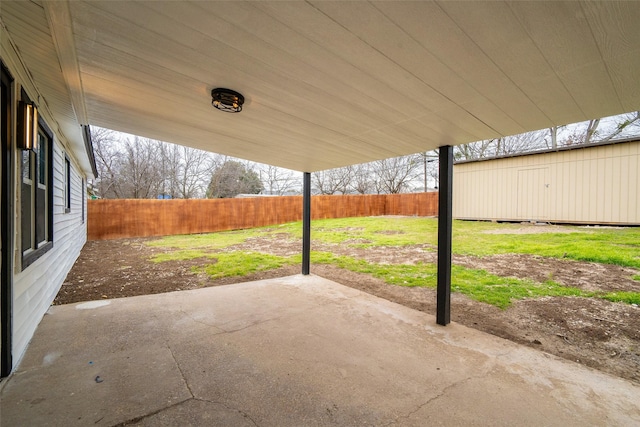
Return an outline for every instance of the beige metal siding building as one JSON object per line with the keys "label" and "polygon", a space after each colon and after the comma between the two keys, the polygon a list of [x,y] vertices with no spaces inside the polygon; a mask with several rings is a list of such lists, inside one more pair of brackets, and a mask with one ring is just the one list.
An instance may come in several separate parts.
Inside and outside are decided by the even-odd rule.
{"label": "beige metal siding building", "polygon": [[454,165],[453,216],[460,219],[519,221],[537,221],[600,224],[625,224],[640,225],[640,140],[628,140],[618,142],[582,147],[568,147],[552,151],[538,152],[522,155],[477,161],[461,162]]}

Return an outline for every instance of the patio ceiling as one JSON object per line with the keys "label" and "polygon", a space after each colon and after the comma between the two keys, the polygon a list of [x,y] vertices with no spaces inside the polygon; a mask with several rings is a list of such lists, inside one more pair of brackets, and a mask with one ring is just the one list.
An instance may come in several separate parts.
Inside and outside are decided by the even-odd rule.
{"label": "patio ceiling", "polygon": [[[434,149],[443,145],[452,145],[528,131],[640,109],[640,7],[634,2],[415,2],[271,2],[135,2],[130,1],[2,2],[2,22],[27,61],[52,61],[39,51],[27,23],[42,22],[49,27],[36,30],[48,35],[58,54],[61,73],[31,66],[35,81],[41,82],[48,105],[71,132],[74,123],[95,125],[279,166],[309,172]],[[210,90],[216,87],[227,87],[242,93],[248,99],[241,114],[226,114],[211,107]],[[49,89],[57,78],[65,84],[66,93]]]}

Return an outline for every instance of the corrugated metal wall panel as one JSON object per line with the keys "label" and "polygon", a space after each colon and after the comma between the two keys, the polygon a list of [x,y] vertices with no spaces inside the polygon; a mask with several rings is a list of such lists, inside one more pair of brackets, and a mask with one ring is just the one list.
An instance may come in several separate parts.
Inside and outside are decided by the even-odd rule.
{"label": "corrugated metal wall panel", "polygon": [[458,164],[454,165],[454,218],[517,221],[521,220],[584,223],[640,224],[640,175],[637,170],[640,165],[640,141],[626,142],[564,151]]}

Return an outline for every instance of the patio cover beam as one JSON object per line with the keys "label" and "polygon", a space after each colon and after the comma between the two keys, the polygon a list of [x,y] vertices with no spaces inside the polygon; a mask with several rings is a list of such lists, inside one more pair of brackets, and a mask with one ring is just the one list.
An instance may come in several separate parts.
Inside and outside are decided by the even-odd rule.
{"label": "patio cover beam", "polygon": [[437,278],[437,307],[436,320],[438,324],[443,325],[450,323],[451,268],[452,250],[452,196],[453,188],[452,184],[453,174],[453,146],[441,146],[439,149],[439,195],[438,218],[438,255]]}
{"label": "patio cover beam", "polygon": [[309,275],[310,271],[310,235],[311,213],[311,174],[308,172],[304,172],[303,177],[303,236],[302,259],[302,275]]}

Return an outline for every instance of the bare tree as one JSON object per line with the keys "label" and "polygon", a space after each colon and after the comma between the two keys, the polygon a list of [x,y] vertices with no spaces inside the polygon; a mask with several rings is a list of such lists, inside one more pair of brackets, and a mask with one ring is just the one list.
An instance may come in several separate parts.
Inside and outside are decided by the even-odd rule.
{"label": "bare tree", "polygon": [[598,118],[579,123],[551,127],[547,130],[534,131],[521,134],[463,144],[455,147],[454,153],[456,160],[471,160],[526,152],[546,148],[554,149],[558,147],[609,141],[622,136],[632,136],[640,134],[640,112],[638,111],[607,118]]}
{"label": "bare tree", "polygon": [[178,177],[181,160],[180,152],[178,146],[173,144],[161,144],[159,145],[161,160],[161,180],[159,193],[164,197],[177,198]]}
{"label": "bare tree", "polygon": [[608,135],[600,140],[600,142],[606,142],[626,133],[630,135],[636,135],[640,134],[640,111],[624,114],[617,117],[615,129]]}
{"label": "bare tree", "polygon": [[204,197],[207,186],[207,181],[211,175],[213,170],[214,164],[211,154],[207,152],[187,147],[181,147],[182,165],[178,172],[178,197],[187,199]]}
{"label": "bare tree", "polygon": [[636,136],[640,134],[640,112],[637,111],[607,118],[593,119],[588,121],[567,126],[571,131],[557,144],[560,146],[576,145],[605,142],[622,137]]}
{"label": "bare tree", "polygon": [[161,183],[163,179],[161,167],[162,163],[162,158],[160,148],[161,142],[145,138],[135,137],[122,140],[124,156],[120,171],[120,178],[117,182],[125,198],[156,198],[161,189]]}
{"label": "bare tree", "polygon": [[94,189],[100,197],[118,197],[116,185],[116,180],[119,174],[119,168],[121,160],[121,153],[115,148],[118,135],[114,132],[106,129],[95,127],[91,127],[91,133],[94,153],[96,161],[98,176],[93,185]]}
{"label": "bare tree", "polygon": [[501,156],[508,155],[545,148],[546,143],[545,138],[547,134],[547,130],[539,130],[500,138],[496,140],[495,156]]}
{"label": "bare tree", "polygon": [[584,144],[586,144],[590,143],[593,137],[597,135],[597,129],[599,125],[600,121],[600,119],[592,119],[594,120],[590,120],[587,126],[587,129],[585,133]]}
{"label": "bare tree", "polygon": [[290,170],[266,164],[256,164],[255,168],[259,175],[265,189],[266,194],[275,195],[283,195],[294,192],[300,187],[300,180],[301,176]]}
{"label": "bare tree", "polygon": [[544,138],[545,142],[546,148],[556,149],[559,145],[558,140],[558,135],[560,131],[566,127],[566,125],[563,125],[559,126],[553,126],[549,128],[549,142],[546,137]]}
{"label": "bare tree", "polygon": [[[205,195],[214,171],[234,158],[138,137],[133,137],[93,126],[92,136],[99,177],[93,184],[99,195],[106,198],[156,198],[160,193],[175,198],[201,197]],[[454,147],[455,160],[469,160],[514,154],[545,148],[554,148],[571,145],[609,141],[613,139],[640,135],[640,112],[636,111],[618,116],[592,120],[571,125],[553,126],[548,129],[464,144]],[[428,182],[432,179],[437,183],[437,150],[433,153],[423,153],[313,173],[312,178],[315,193],[323,194],[370,193],[396,193],[407,191],[421,183],[424,191],[428,186]],[[260,181],[269,194],[285,194],[300,189],[300,176],[291,171],[273,166],[249,163],[243,164],[246,170],[256,170]]]}
{"label": "bare tree", "polygon": [[145,138],[135,137],[92,126],[92,138],[99,177],[94,184],[99,195],[104,198],[155,198],[161,195],[173,198],[186,198],[203,197],[210,179],[215,159],[225,157],[195,149]]}
{"label": "bare tree", "polygon": [[195,198],[204,196],[213,168],[213,155],[207,152],[189,147],[166,143],[161,145],[162,163],[162,194],[168,195],[172,198]]}
{"label": "bare tree", "polygon": [[355,192],[359,194],[368,194],[373,192],[375,187],[372,181],[372,173],[371,166],[369,163],[365,163],[352,166],[350,166],[352,178],[351,183],[351,189]]}
{"label": "bare tree", "polygon": [[454,158],[457,160],[471,160],[483,158],[490,157],[492,152],[491,147],[494,140],[485,140],[481,141],[464,144],[461,144],[455,147],[454,152]]}
{"label": "bare tree", "polygon": [[156,198],[161,179],[161,156],[159,152],[160,142],[143,138],[129,136],[105,129],[94,127],[92,131],[92,139],[99,177],[94,185],[100,197],[107,198]]}
{"label": "bare tree", "polygon": [[327,195],[340,194],[347,194],[351,185],[352,173],[352,169],[347,167],[339,168],[312,173],[312,181],[314,188],[314,192]]}
{"label": "bare tree", "polygon": [[[455,147],[454,155],[457,160],[472,160],[491,157],[510,155],[540,149],[545,147],[547,130],[540,130],[502,137],[488,140],[484,140],[465,144]],[[551,128],[552,140],[557,133],[557,128]]]}
{"label": "bare tree", "polygon": [[375,187],[377,194],[386,193],[392,194],[404,192],[409,190],[411,182],[419,178],[421,172],[420,167],[422,165],[419,154],[406,156],[398,157],[372,162],[372,172],[374,176]]}

